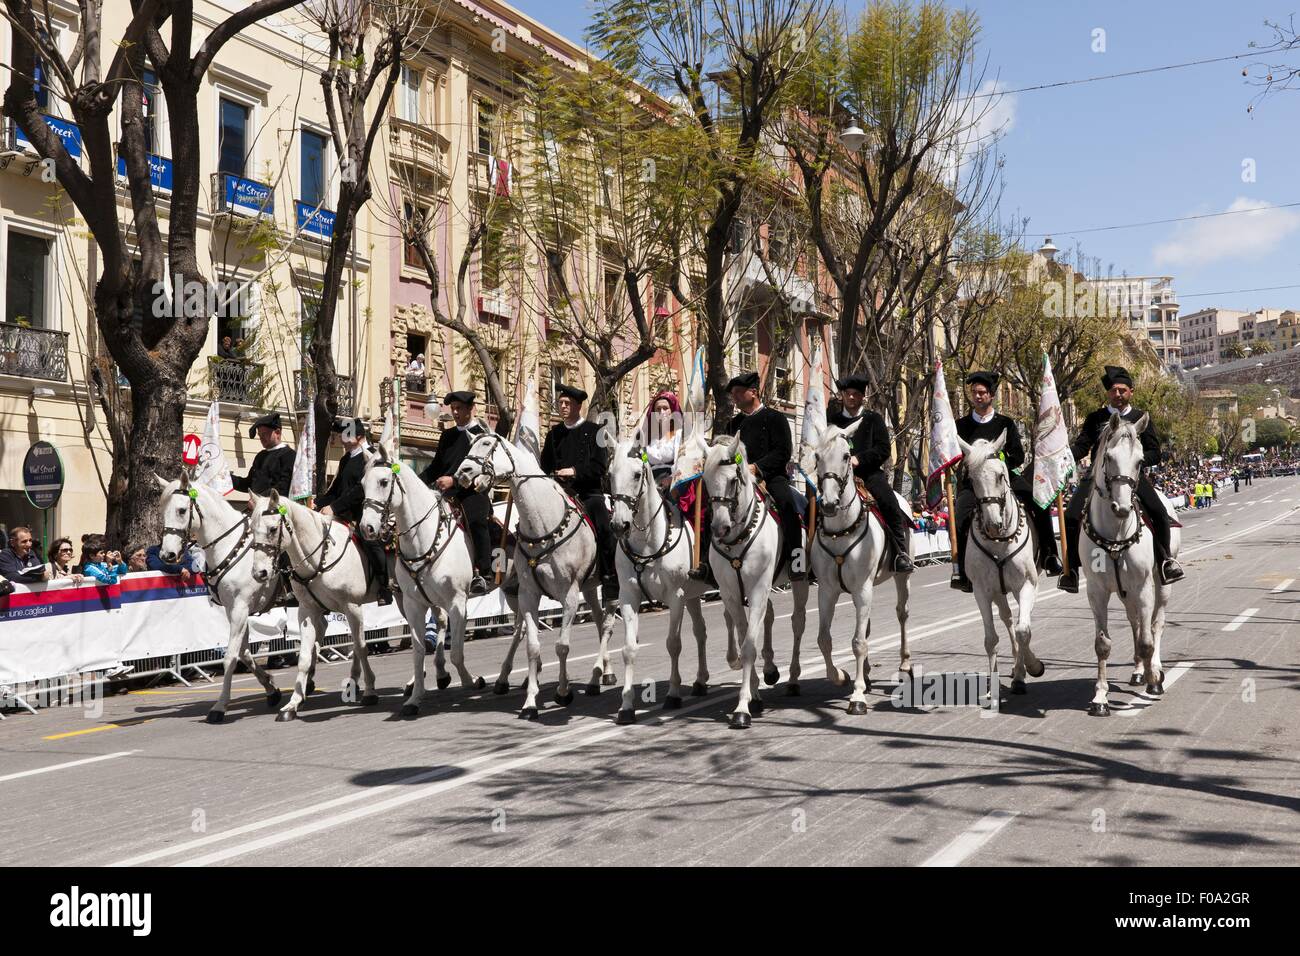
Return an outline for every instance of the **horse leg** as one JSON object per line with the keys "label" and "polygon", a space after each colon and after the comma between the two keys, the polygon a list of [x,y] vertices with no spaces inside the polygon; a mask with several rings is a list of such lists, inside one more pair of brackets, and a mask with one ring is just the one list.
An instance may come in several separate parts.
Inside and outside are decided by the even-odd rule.
{"label": "horse leg", "polygon": [[1161,653],[1168,594],[1167,588],[1157,587],[1155,591],[1156,606],[1153,613],[1152,624],[1152,634],[1154,646],[1151,658],[1151,665],[1152,671],[1155,676],[1154,683],[1148,683],[1147,690],[1149,695],[1159,696],[1164,694],[1164,679],[1165,675]]}
{"label": "horse leg", "polygon": [[573,692],[569,687],[569,680],[567,670],[567,660],[570,650],[570,638],[573,620],[577,612],[580,596],[586,596],[590,600],[591,594],[584,595],[574,586],[566,595],[561,620],[560,628],[555,647],[559,670],[558,681],[554,697],[555,702],[562,706],[569,706],[573,700]]}
{"label": "horse leg", "polygon": [[296,719],[298,710],[307,693],[307,686],[315,664],[317,633],[317,621],[307,608],[300,603],[298,616],[300,641],[299,650],[298,671],[295,677],[294,689],[289,702],[277,714],[277,721],[287,721]]}
{"label": "horse leg", "polygon": [[746,623],[746,630],[739,649],[741,673],[738,702],[736,709],[731,715],[729,726],[733,729],[748,729],[752,723],[751,700],[755,701],[761,708],[761,703],[758,699],[756,660],[758,655],[757,642],[763,618],[766,613],[766,602],[756,600],[752,603],[747,616],[743,612],[737,616]]}
{"label": "horse leg", "polygon": [[431,609],[420,599],[411,598],[406,602],[403,609],[412,635],[412,656],[413,676],[406,688],[406,694],[399,711],[400,716],[409,717],[417,715],[425,693],[425,661],[426,653],[424,633],[426,621]]}
{"label": "horse leg", "polygon": [[996,594],[994,598],[997,605],[999,616],[1008,634],[1012,655],[1012,674],[1011,693],[1016,694],[1025,694],[1024,669],[1021,646],[1018,640],[1016,629],[1010,606],[1010,597],[1004,593]]}
{"label": "horse leg", "polygon": [[435,686],[440,690],[444,689],[450,685],[451,678],[446,669],[447,650],[450,644],[450,637],[447,619],[441,608],[435,607],[431,609],[436,621],[439,635],[439,640],[435,642],[434,648]]}
{"label": "horse leg", "polygon": [[726,656],[729,667],[733,670],[741,670],[743,665],[740,659],[739,641],[735,621],[732,616],[729,608],[724,607],[724,617],[727,628],[728,642]]}
{"label": "horse leg", "polygon": [[1034,654],[1030,645],[1032,633],[1031,615],[1037,594],[1037,580],[1027,580],[1022,586],[1018,599],[1016,630],[1014,635],[1019,654],[1018,658],[1022,671],[1035,678],[1041,677],[1045,669],[1044,665]]}
{"label": "horse leg", "polygon": [[850,680],[849,676],[845,671],[834,664],[832,657],[832,648],[831,629],[837,600],[840,592],[837,586],[832,586],[829,576],[819,577],[819,621],[817,643],[824,660],[827,678],[836,686],[841,686]]}
{"label": "horse leg", "polygon": [[587,694],[599,694],[601,685],[613,685],[617,679],[610,666],[609,645],[613,629],[613,613],[607,613],[602,602],[603,598],[597,598],[597,590],[593,588],[583,593],[599,633],[599,645],[597,662],[593,669],[591,680],[587,688]]}
{"label": "horse leg", "polygon": [[763,675],[764,682],[770,686],[775,685],[779,680],[780,676],[779,671],[774,662],[774,650],[772,644],[772,626],[774,618],[774,608],[770,599],[766,603],[763,622],[764,632],[763,655],[764,662]]}
{"label": "horse leg", "polygon": [[229,621],[230,625],[229,640],[223,664],[223,679],[218,698],[205,718],[208,723],[222,723],[231,695],[233,677],[236,664],[244,652],[248,629],[248,609],[241,604],[231,607]]}
{"label": "horse leg", "polygon": [[697,644],[698,659],[697,664],[697,676],[692,688],[692,696],[704,696],[707,692],[709,677],[706,656],[707,627],[702,612],[701,602],[699,598],[691,598],[686,600],[685,607],[692,620],[692,625]]}
{"label": "horse leg", "polygon": [[[634,598],[633,592],[639,589],[627,581],[620,589],[620,609],[624,631],[623,663],[624,669],[622,699],[616,722],[621,725],[634,723],[636,718],[635,703],[636,688],[634,671],[637,648],[639,596]],[[675,633],[674,622],[678,632],[680,627],[680,601],[670,612],[668,643],[673,678],[679,680],[677,669],[677,658],[681,648],[680,633]]]}
{"label": "horse leg", "polygon": [[525,630],[522,617],[516,611],[512,640],[504,660],[498,677],[493,688],[495,694],[502,695],[509,691],[509,677],[513,667],[513,662],[518,648],[524,638]]}
{"label": "horse leg", "polygon": [[523,634],[526,641],[526,649],[528,661],[528,674],[525,681],[525,700],[519,715],[521,719],[538,720],[538,711],[536,700],[540,683],[540,668],[541,646],[538,634],[537,618],[539,598],[535,597],[529,602],[532,606],[525,609],[523,617]]}
{"label": "horse leg", "polygon": [[1153,631],[1153,620],[1154,610],[1147,599],[1154,599],[1153,588],[1148,588],[1134,598],[1136,620],[1135,625],[1135,658],[1141,661],[1144,667],[1146,689],[1149,696],[1153,687],[1162,681],[1163,675],[1155,670],[1153,661],[1155,646]]}
{"label": "horse leg", "polygon": [[786,692],[789,697],[799,695],[798,679],[800,671],[799,658],[801,642],[806,628],[807,604],[809,587],[806,581],[795,581],[792,588],[794,603],[791,621],[793,637],[793,646],[790,671]]}
{"label": "horse leg", "polygon": [[375,689],[375,677],[368,658],[364,629],[364,621],[360,605],[354,605],[345,610],[354,649],[353,671],[360,667],[363,684],[363,691],[360,703],[364,706],[376,706],[379,702],[379,696]]}
{"label": "horse leg", "polygon": [[[663,709],[678,709],[681,705],[681,679],[679,661],[682,646],[681,629],[684,606],[684,600],[679,591],[669,596],[669,617],[666,644],[670,659],[670,677]],[[631,683],[625,675],[625,687]],[[629,703],[625,690],[625,707]]]}
{"label": "horse leg", "polygon": [[865,588],[865,600],[855,603],[855,629],[851,644],[855,660],[853,688],[847,710],[848,714],[860,716],[868,713],[866,695],[866,691],[869,685],[868,677],[870,669],[868,657],[868,644],[870,632],[870,621],[872,585],[869,581]]}
{"label": "horse leg", "polygon": [[993,598],[979,586],[975,590],[976,601],[983,622],[986,653],[988,657],[989,677],[989,692],[988,697],[991,707],[996,707],[1001,695],[1000,675],[998,671],[997,649],[998,639],[993,612]]}
{"label": "horse leg", "polygon": [[485,688],[486,682],[481,676],[475,677],[466,665],[464,658],[464,647],[467,625],[467,604],[468,596],[466,592],[461,592],[454,596],[446,613],[447,634],[451,649],[451,662],[460,679],[462,688],[478,690]]}
{"label": "horse leg", "polygon": [[912,673],[912,665],[907,637],[907,622],[909,618],[910,575],[904,574],[895,574],[894,579],[896,590],[896,617],[899,625],[900,639],[900,659],[899,670],[901,674],[909,677]]}
{"label": "horse leg", "polygon": [[1103,583],[1098,582],[1088,588],[1088,596],[1092,611],[1096,630],[1095,647],[1098,664],[1098,673],[1094,697],[1089,708],[1089,716],[1111,716],[1108,701],[1108,682],[1106,666],[1112,647],[1112,642],[1108,634],[1108,623],[1107,606],[1109,599],[1109,592]]}

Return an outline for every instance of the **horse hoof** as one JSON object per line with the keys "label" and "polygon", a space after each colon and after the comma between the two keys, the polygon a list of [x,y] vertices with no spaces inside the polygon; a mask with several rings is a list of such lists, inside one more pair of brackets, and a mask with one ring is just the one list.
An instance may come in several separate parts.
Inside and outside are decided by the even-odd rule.
{"label": "horse hoof", "polygon": [[769,686],[774,686],[780,679],[780,673],[778,669],[774,667],[773,668],[764,670],[764,682]]}
{"label": "horse hoof", "polygon": [[1108,717],[1112,714],[1107,703],[1101,703],[1093,702],[1090,706],[1088,712],[1089,716],[1100,717]]}
{"label": "horse hoof", "polygon": [[676,710],[682,708],[682,698],[670,695],[665,698],[663,705],[663,709],[668,710]]}
{"label": "horse hoof", "polygon": [[530,721],[538,721],[538,709],[535,707],[528,707],[522,709],[518,715],[519,719]]}
{"label": "horse hoof", "polygon": [[316,688],[314,680],[309,679],[306,685],[305,691],[305,695],[309,696],[315,692]]}
{"label": "horse hoof", "polygon": [[210,724],[218,724],[224,722],[224,712],[213,710],[206,715],[206,722]]}
{"label": "horse hoof", "polygon": [[636,723],[636,712],[632,709],[622,709],[617,713],[616,723],[619,725],[629,725]]}
{"label": "horse hoof", "polygon": [[413,703],[407,703],[402,705],[399,712],[399,716],[404,717],[413,717],[419,714],[419,707]]}
{"label": "horse hoof", "polygon": [[601,685],[597,682],[594,681],[585,686],[585,692],[587,696],[598,696],[601,692]]}
{"label": "horse hoof", "polygon": [[757,717],[762,716],[765,706],[763,701],[755,697],[750,699],[749,711],[752,716]]}
{"label": "horse hoof", "polygon": [[439,690],[444,690],[451,684],[451,675],[449,674],[438,675],[436,679],[436,685]]}
{"label": "horse hoof", "polygon": [[708,690],[707,684],[697,681],[693,683],[691,690],[691,695],[697,697],[707,696]]}
{"label": "horse hoof", "polygon": [[1011,694],[1022,695],[1027,693],[1026,683],[1023,680],[1013,679],[1011,685]]}
{"label": "horse hoof", "polygon": [[737,711],[732,714],[729,721],[729,728],[735,730],[750,729],[752,721],[751,715],[742,711]]}
{"label": "horse hoof", "polygon": [[380,699],[378,694],[367,694],[362,696],[360,704],[367,707],[377,705]]}
{"label": "horse hoof", "polygon": [[1035,659],[1032,666],[1027,666],[1028,675],[1034,678],[1042,677],[1045,671],[1045,666],[1041,660]]}
{"label": "horse hoof", "polygon": [[612,686],[618,683],[617,677],[613,672],[609,672],[602,674],[601,683],[606,686]]}
{"label": "horse hoof", "polygon": [[486,688],[486,680],[482,676],[478,676],[473,683],[474,689],[480,691]]}
{"label": "horse hoof", "polygon": [[1148,696],[1163,696],[1165,692],[1164,689],[1163,680],[1152,685],[1147,685],[1146,692]]}
{"label": "horse hoof", "polygon": [[1129,682],[1131,686],[1139,686],[1141,685],[1146,681],[1141,671],[1136,671],[1132,673]]}
{"label": "horse hoof", "polygon": [[508,681],[496,681],[493,686],[493,692],[497,695],[505,695],[509,690],[509,685]]}
{"label": "horse hoof", "polygon": [[556,704],[567,707],[571,705],[574,699],[574,693],[571,689],[562,695],[557,691],[554,696],[554,700]]}
{"label": "horse hoof", "polygon": [[297,716],[296,711],[290,710],[282,710],[277,714],[276,719],[277,722],[288,722],[296,720]]}
{"label": "horse hoof", "polygon": [[267,707],[272,709],[276,708],[282,699],[282,693],[279,688],[275,688],[272,692],[268,693],[266,700]]}
{"label": "horse hoof", "polygon": [[786,696],[793,697],[801,696],[801,690],[799,684],[796,682],[792,682],[787,685],[785,690]]}
{"label": "horse hoof", "polygon": [[847,708],[847,714],[857,716],[865,716],[868,712],[866,701],[850,701]]}

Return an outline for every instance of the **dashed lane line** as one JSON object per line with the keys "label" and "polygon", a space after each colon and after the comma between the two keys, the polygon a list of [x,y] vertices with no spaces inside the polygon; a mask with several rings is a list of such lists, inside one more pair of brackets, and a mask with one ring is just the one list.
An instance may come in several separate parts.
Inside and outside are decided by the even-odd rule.
{"label": "dashed lane line", "polygon": [[921,867],[954,867],[960,865],[996,836],[1018,816],[1018,811],[996,810],[983,817],[939,851],[921,863]]}
{"label": "dashed lane line", "polygon": [[1272,589],[1270,593],[1280,593],[1285,591],[1296,580],[1293,578],[1289,578],[1284,580]]}
{"label": "dashed lane line", "polygon": [[141,752],[137,750],[130,750],[91,757],[0,776],[0,783],[12,780],[34,776],[63,769],[124,757]]}
{"label": "dashed lane line", "polygon": [[1248,608],[1223,627],[1222,631],[1229,632],[1236,631],[1253,616],[1259,612],[1260,608]]}
{"label": "dashed lane line", "polygon": [[[1122,717],[1135,717],[1160,699],[1148,697],[1144,692],[1127,707],[1112,711]],[[1165,672],[1164,683],[1164,688],[1166,692],[1185,674],[1194,666],[1196,662],[1181,662]]]}

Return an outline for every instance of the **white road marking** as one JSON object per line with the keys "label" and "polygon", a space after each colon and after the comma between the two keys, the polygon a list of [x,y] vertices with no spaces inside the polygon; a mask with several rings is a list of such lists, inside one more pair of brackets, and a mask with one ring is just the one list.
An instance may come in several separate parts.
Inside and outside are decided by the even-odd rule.
{"label": "white road marking", "polygon": [[1251,617],[1259,612],[1260,608],[1248,608],[1221,629],[1226,632],[1236,631]]}
{"label": "white road marking", "polygon": [[929,588],[943,585],[949,583],[948,581],[942,580],[929,584],[923,585],[922,588]]}
{"label": "white road marking", "polygon": [[33,776],[57,770],[109,760],[134,754],[140,752],[139,750],[131,750],[92,757],[10,774],[0,777],[0,782]]}
{"label": "white road marking", "polygon": [[939,851],[920,864],[923,867],[956,867],[974,854],[1013,821],[1019,813],[1015,811],[996,810],[983,817]]}
{"label": "white road marking", "polygon": [[[1114,710],[1113,713],[1126,717],[1133,717],[1141,713],[1157,701],[1160,697],[1148,697],[1143,690],[1138,698],[1128,707]],[[1165,672],[1164,687],[1166,692],[1185,674],[1194,666],[1196,662],[1181,662]]]}
{"label": "white road marking", "polygon": [[1284,592],[1296,579],[1286,579],[1272,589],[1271,593],[1277,593]]}

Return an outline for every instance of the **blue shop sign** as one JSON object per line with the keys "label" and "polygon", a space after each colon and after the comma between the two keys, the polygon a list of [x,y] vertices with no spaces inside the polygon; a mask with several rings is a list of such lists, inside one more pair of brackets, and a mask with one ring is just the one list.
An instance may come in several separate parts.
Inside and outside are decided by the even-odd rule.
{"label": "blue shop sign", "polygon": [[305,233],[327,240],[332,238],[335,219],[335,213],[302,201],[296,201],[297,219],[297,228]]}
{"label": "blue shop sign", "polygon": [[[150,179],[155,188],[170,191],[173,187],[173,168],[172,159],[152,154],[148,156],[150,168]],[[127,176],[125,158],[118,156],[117,171],[119,176],[124,178]]]}
{"label": "blue shop sign", "polygon": [[[64,146],[70,157],[78,160],[82,154],[82,143],[80,131],[76,124],[50,116],[44,116],[45,121],[51,130],[63,140]],[[30,141],[15,121],[14,128],[15,147],[37,152]]]}
{"label": "blue shop sign", "polygon": [[226,208],[232,211],[254,215],[274,213],[273,191],[269,185],[242,178],[231,174],[224,174],[224,200]]}

